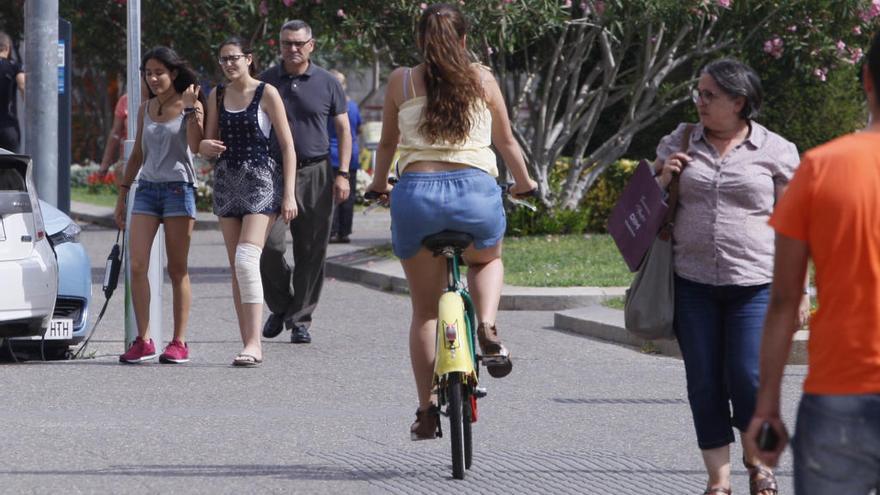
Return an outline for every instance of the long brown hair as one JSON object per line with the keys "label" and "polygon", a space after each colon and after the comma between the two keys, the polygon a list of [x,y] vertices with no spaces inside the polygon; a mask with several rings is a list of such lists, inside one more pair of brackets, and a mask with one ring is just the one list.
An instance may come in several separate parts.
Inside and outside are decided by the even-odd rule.
{"label": "long brown hair", "polygon": [[457,7],[447,4],[433,4],[425,9],[418,25],[418,41],[424,60],[427,101],[419,131],[430,142],[462,143],[466,140],[473,125],[473,106],[483,95],[480,80],[471,67],[471,57],[461,42],[467,32],[467,22]]}

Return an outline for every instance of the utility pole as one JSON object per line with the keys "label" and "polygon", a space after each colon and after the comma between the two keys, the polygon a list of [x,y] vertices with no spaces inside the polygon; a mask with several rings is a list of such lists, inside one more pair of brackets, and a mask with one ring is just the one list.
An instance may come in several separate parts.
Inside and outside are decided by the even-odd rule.
{"label": "utility pole", "polygon": [[26,77],[25,104],[27,111],[25,119],[26,137],[26,152],[33,159],[37,191],[40,198],[54,206],[58,205],[58,94],[58,17],[59,9],[57,0],[27,0],[25,4],[25,59]]}
{"label": "utility pole", "polygon": [[[141,75],[140,71],[141,53],[141,29],[140,0],[128,0],[127,5],[127,91],[128,103],[127,136],[124,149],[126,162],[132,151],[134,145],[138,122],[138,113],[141,103]],[[163,272],[164,268],[164,230],[161,224],[152,245],[148,275],[151,295],[150,304],[150,335],[157,347],[161,348],[163,342],[162,335],[162,294],[164,282]],[[125,250],[125,349],[127,350],[137,335],[137,327],[132,303],[130,281],[131,276],[129,248]],[[136,186],[134,184],[128,193],[126,220],[126,226],[131,226],[131,214]],[[129,245],[129,228],[125,232],[125,243]]]}

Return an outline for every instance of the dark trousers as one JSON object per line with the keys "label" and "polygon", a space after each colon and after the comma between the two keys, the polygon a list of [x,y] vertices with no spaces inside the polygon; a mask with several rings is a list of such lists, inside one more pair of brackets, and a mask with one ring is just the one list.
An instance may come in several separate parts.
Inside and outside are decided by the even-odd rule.
{"label": "dark trousers", "polygon": [[880,493],[880,456],[880,394],[830,395],[803,394],[798,411],[796,430],[792,444],[794,463],[795,495],[850,494]]}
{"label": "dark trousers", "polygon": [[335,206],[334,211],[331,229],[331,235],[337,235],[341,237],[346,237],[351,235],[352,231],[357,180],[357,170],[352,170],[349,178],[350,194],[347,200],[340,204]]}
{"label": "dark trousers", "polygon": [[20,141],[20,136],[19,129],[13,125],[7,126],[0,126],[0,147],[14,153],[18,153]]}
{"label": "dark trousers", "polygon": [[769,301],[769,284],[754,286],[716,286],[697,283],[675,276],[675,330],[685,365],[688,396],[700,449],[713,449],[734,442],[733,427],[745,431],[754,412],[758,382],[758,361],[764,319]]}
{"label": "dark trousers", "polygon": [[326,160],[297,170],[296,187],[297,217],[290,222],[289,228],[293,242],[293,269],[287,263],[285,256],[287,224],[280,220],[276,221],[271,230],[263,250],[260,264],[264,297],[271,313],[284,315],[285,321],[309,326],[320,296],[323,283],[325,258],[328,244],[333,204],[333,175],[331,165]]}

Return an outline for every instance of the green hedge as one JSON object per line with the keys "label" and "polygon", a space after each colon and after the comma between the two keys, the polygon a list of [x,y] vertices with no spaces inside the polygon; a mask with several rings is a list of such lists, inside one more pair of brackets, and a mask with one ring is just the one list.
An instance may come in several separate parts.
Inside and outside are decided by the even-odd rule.
{"label": "green hedge", "polygon": [[[507,235],[516,236],[580,234],[587,233],[607,233],[607,218],[637,164],[636,160],[621,159],[610,166],[592,186],[577,209],[573,210],[548,209],[540,205],[536,213],[522,208],[508,208]],[[555,166],[550,180],[551,188],[556,191],[560,186],[562,177],[566,174],[569,162],[568,158],[563,158]]]}

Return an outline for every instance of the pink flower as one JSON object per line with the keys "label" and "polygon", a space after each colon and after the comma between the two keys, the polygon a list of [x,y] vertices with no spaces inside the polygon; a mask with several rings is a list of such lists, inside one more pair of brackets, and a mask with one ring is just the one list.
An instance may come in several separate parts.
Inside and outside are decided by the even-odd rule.
{"label": "pink flower", "polygon": [[784,41],[778,35],[766,41],[763,46],[763,51],[768,54],[774,58],[778,59],[782,56],[784,49]]}
{"label": "pink flower", "polygon": [[858,26],[854,26],[852,30],[852,33],[856,35],[860,35],[862,32],[861,27],[857,25]]}
{"label": "pink flower", "polygon": [[872,0],[871,5],[868,9],[860,11],[859,16],[863,22],[867,22],[880,15],[880,0]]}
{"label": "pink flower", "polygon": [[260,15],[264,17],[268,15],[269,11],[268,10],[268,5],[266,1],[267,0],[262,0],[259,5],[259,11]]}
{"label": "pink flower", "polygon": [[838,55],[842,54],[843,52],[846,48],[846,43],[839,39],[835,45]]}
{"label": "pink flower", "polygon": [[728,9],[731,7],[732,0],[717,0],[717,4],[722,7]]}
{"label": "pink flower", "polygon": [[825,82],[827,79],[827,68],[817,68],[813,70],[813,75],[819,79],[820,81]]}
{"label": "pink flower", "polygon": [[291,7],[295,1],[296,0],[282,0],[283,4],[287,7]]}
{"label": "pink flower", "polygon": [[571,0],[565,0],[565,1],[563,4],[563,8],[569,8],[573,5],[572,4]]}
{"label": "pink flower", "polygon": [[850,59],[849,59],[853,64],[857,63],[861,60],[863,56],[863,52],[862,48],[857,48],[853,49],[850,49]]}
{"label": "pink flower", "polygon": [[425,3],[421,3],[419,6],[421,11],[423,11],[427,8],[427,4]]}
{"label": "pink flower", "polygon": [[791,25],[787,27],[786,30],[790,32],[796,32],[797,30],[797,26],[795,25]]}
{"label": "pink flower", "polygon": [[343,9],[340,8],[336,13],[337,17],[344,18],[346,17],[346,15]]}
{"label": "pink flower", "polygon": [[605,10],[605,2],[602,0],[596,0],[594,3],[594,8],[597,16],[602,16]]}

